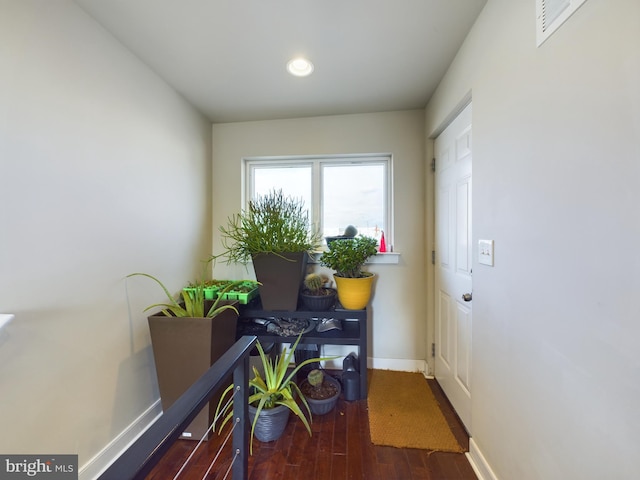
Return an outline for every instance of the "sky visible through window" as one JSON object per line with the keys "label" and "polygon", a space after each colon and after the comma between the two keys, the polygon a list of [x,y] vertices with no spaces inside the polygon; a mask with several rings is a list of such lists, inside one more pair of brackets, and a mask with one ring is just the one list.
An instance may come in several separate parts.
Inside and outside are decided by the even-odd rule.
{"label": "sky visible through window", "polygon": [[384,177],[384,167],[380,165],[328,165],[324,167],[323,212],[323,227],[325,235],[338,235],[343,233],[345,226],[354,225],[360,233],[372,236],[377,238],[384,223],[384,199],[383,195]]}
{"label": "sky visible through window", "polygon": [[[359,233],[379,238],[384,225],[385,200],[384,196],[385,164],[350,164],[326,163],[321,166],[322,173],[320,194],[323,236],[341,235],[349,224],[357,227]],[[253,195],[263,195],[274,189],[282,189],[285,195],[303,199],[307,208],[311,207],[313,199],[312,188],[312,165],[279,166],[271,165],[253,169]]]}
{"label": "sky visible through window", "polygon": [[312,169],[310,165],[302,166],[288,166],[282,167],[272,166],[254,169],[254,195],[257,196],[265,195],[274,189],[278,190],[281,189],[285,195],[303,200],[308,210],[312,207]]}

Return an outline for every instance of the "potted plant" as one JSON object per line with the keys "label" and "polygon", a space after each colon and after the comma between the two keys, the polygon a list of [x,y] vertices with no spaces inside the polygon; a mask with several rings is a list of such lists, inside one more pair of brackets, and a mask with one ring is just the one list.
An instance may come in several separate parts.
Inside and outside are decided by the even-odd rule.
{"label": "potted plant", "polygon": [[214,300],[217,296],[219,289],[217,286],[211,284],[207,281],[203,282],[190,282],[187,286],[183,287],[183,291],[191,292],[192,296],[196,295],[196,292],[198,292],[198,289],[202,288],[205,300]]}
{"label": "potted plant", "polygon": [[[194,282],[190,290],[183,290],[178,298],[174,298],[162,282],[152,275],[144,273],[133,273],[126,277],[142,276],[155,281],[162,289],[167,297],[167,302],[150,305],[144,311],[160,308],[159,312],[149,316],[148,321],[162,406],[165,411],[217,360],[235,343],[237,318],[238,312],[233,302],[223,300],[221,295],[215,300],[205,300],[205,281]],[[214,418],[216,398],[209,403],[209,408],[204,408],[182,434],[181,438],[198,440],[205,435]],[[234,283],[230,283],[222,292],[233,287]]]}
{"label": "potted plant", "polygon": [[247,280],[236,282],[234,287],[223,294],[223,298],[229,300],[237,300],[240,304],[245,305],[258,296],[258,285],[257,281]]}
{"label": "potted plant", "polygon": [[302,393],[310,407],[312,414],[317,415],[323,415],[331,411],[335,406],[341,392],[341,387],[339,381],[328,375],[325,376],[323,372],[317,368],[309,372],[306,379],[301,383],[300,388]]}
{"label": "potted plant", "polygon": [[230,217],[226,226],[220,227],[224,252],[217,256],[225,257],[228,263],[244,263],[253,262],[263,308],[267,310],[295,311],[297,307],[298,293],[306,268],[308,254],[320,247],[321,235],[312,228],[303,200],[283,195],[282,189],[272,191],[249,202],[248,208]]}
{"label": "potted plant", "polygon": [[[255,344],[260,356],[263,374],[253,365],[254,376],[249,382],[250,394],[248,399],[251,424],[250,442],[252,454],[252,443],[254,435],[259,441],[268,442],[278,439],[283,433],[291,411],[302,421],[311,437],[311,410],[294,379],[299,369],[310,363],[333,359],[335,357],[321,358],[310,358],[299,364],[290,372],[289,366],[302,335],[299,335],[290,350],[283,346],[283,352],[272,360],[267,357],[260,343]],[[231,394],[235,385],[231,384],[224,391],[219,401],[215,416],[216,420],[224,416],[218,432],[233,418],[233,400],[226,401],[227,395]],[[306,414],[296,400],[296,396],[305,408]]]}
{"label": "potted plant", "polygon": [[371,298],[371,290],[375,274],[361,270],[367,259],[377,253],[377,240],[371,237],[360,235],[354,238],[347,238],[334,241],[329,244],[328,250],[323,253],[321,259],[321,264],[335,270],[334,277],[337,287],[338,299],[345,309],[359,310],[365,308]]}
{"label": "potted plant", "polygon": [[328,277],[315,273],[309,273],[305,277],[300,295],[304,307],[309,310],[314,311],[324,311],[328,310],[334,305],[336,296],[336,290],[325,286],[328,281]]}
{"label": "potted plant", "polygon": [[325,240],[328,246],[333,241],[349,238],[354,238],[358,232],[355,226],[349,224],[345,229],[343,235],[329,236],[325,236]]}

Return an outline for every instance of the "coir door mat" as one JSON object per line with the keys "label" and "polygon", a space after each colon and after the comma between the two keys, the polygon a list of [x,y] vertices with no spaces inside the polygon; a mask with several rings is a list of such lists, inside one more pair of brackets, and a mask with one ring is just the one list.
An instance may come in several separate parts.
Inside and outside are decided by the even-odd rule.
{"label": "coir door mat", "polygon": [[369,370],[368,411],[372,444],[404,448],[416,448],[437,451],[462,452],[463,448],[459,444],[452,433],[426,380],[421,373],[415,373],[381,370]]}

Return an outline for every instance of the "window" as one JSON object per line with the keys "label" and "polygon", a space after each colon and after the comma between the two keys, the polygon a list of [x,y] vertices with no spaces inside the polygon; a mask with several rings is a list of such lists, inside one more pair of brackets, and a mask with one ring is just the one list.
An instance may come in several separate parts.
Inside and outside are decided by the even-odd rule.
{"label": "window", "polygon": [[253,199],[274,189],[282,189],[284,194],[303,199],[311,215],[311,219],[324,236],[341,235],[348,225],[354,225],[359,233],[379,239],[383,230],[387,245],[391,244],[392,233],[391,216],[391,155],[350,155],[346,156],[314,157],[266,157],[245,159],[246,186],[245,199]]}

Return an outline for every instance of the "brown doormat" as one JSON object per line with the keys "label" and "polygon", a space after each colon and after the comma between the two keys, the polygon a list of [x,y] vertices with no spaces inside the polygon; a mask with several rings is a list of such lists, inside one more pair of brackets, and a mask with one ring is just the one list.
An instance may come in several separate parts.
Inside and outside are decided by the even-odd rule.
{"label": "brown doormat", "polygon": [[464,451],[453,435],[424,376],[420,373],[416,373],[382,370],[369,370],[368,409],[371,439],[373,444],[404,448],[416,448],[437,451],[460,452]]}

